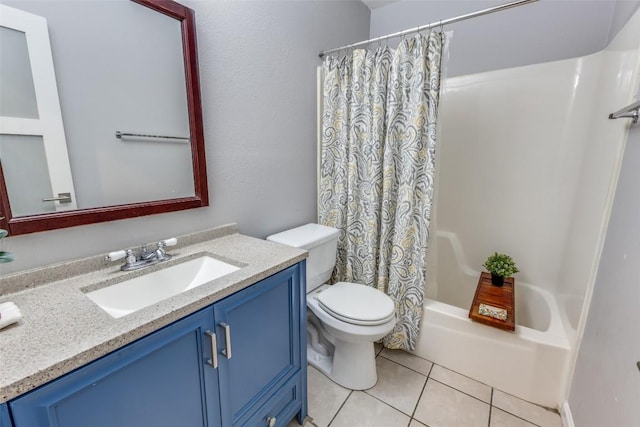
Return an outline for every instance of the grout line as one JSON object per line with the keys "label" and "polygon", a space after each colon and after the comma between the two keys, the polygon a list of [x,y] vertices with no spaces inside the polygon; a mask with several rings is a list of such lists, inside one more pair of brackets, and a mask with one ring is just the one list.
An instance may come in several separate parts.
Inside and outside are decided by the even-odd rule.
{"label": "grout line", "polygon": [[[417,373],[426,378],[428,377],[428,374],[426,375],[423,373],[409,367],[401,363],[394,360],[388,358],[383,355],[379,355],[386,360],[394,363],[407,369]],[[429,370],[429,374],[430,373],[433,366],[433,363],[432,366]]]}
{"label": "grout line", "polygon": [[492,386],[490,393],[489,410],[488,425],[486,426],[491,427],[491,418],[493,410],[493,395],[494,389]]}
{"label": "grout line", "polygon": [[352,394],[353,394],[353,390],[350,390],[349,394],[348,394],[346,399],[343,402],[330,421],[327,425],[327,427],[331,426],[331,425],[335,419],[346,403]]}
{"label": "grout line", "polygon": [[489,385],[482,382],[474,378],[463,374],[451,369],[444,367],[446,366],[438,365],[441,368],[454,373],[458,375],[478,383],[488,387],[494,388]]}
{"label": "grout line", "polygon": [[[381,344],[379,351],[378,349],[375,353],[376,357],[380,355],[384,349],[385,347],[382,345]],[[374,344],[375,346],[375,343]]]}
{"label": "grout line", "polygon": [[375,396],[370,394],[365,390],[362,391],[362,392],[371,397],[386,405],[393,409],[410,418],[411,418],[411,416],[403,411],[395,407],[389,403]]}
{"label": "grout line", "polygon": [[493,387],[491,388],[490,399],[489,418],[488,427],[491,427],[491,418],[493,410],[493,401],[494,389]]}
{"label": "grout line", "polygon": [[452,386],[437,380],[438,379],[433,378],[429,378],[432,380],[448,387],[454,390],[473,398],[477,400],[490,406],[491,406],[491,404],[477,397],[458,389]]}
{"label": "grout line", "polygon": [[495,407],[496,409],[506,413],[527,423],[528,424],[529,424],[536,427],[544,427],[540,425],[533,422],[522,417],[507,411],[503,409],[496,406],[492,406],[493,409]]}
{"label": "grout line", "polygon": [[429,372],[427,376],[427,378],[430,378],[430,376],[432,372],[433,368],[435,365],[435,363],[431,362],[430,362],[431,364],[431,368],[430,366]]}
{"label": "grout line", "polygon": [[[492,387],[492,393],[491,406],[513,416],[522,420],[537,427],[541,427],[540,425],[530,420],[524,418],[507,410],[493,404],[494,389]],[[545,410],[554,414],[560,416],[555,410],[521,399],[516,396],[510,394],[500,390],[497,390],[502,393],[513,398],[534,406]]]}
{"label": "grout line", "polygon": [[[419,423],[428,427],[430,427],[425,423],[423,423],[415,418],[415,414],[417,410],[417,408],[421,400],[431,373],[435,364],[431,361],[431,366],[428,373],[427,378],[420,394],[417,402],[412,413],[410,421],[414,420]],[[425,360],[427,359],[422,359]]]}
{"label": "grout line", "polygon": [[[426,388],[426,385],[428,381],[428,377],[427,377],[421,391],[415,406],[411,415],[411,419],[414,419],[416,411],[417,411],[417,407],[419,404]],[[431,370],[431,368],[429,372],[430,374]]]}
{"label": "grout line", "polygon": [[561,415],[559,411],[553,408],[543,406],[518,397],[505,391],[499,390],[500,389],[497,390],[513,398],[531,405],[545,410],[554,414],[559,415]]}

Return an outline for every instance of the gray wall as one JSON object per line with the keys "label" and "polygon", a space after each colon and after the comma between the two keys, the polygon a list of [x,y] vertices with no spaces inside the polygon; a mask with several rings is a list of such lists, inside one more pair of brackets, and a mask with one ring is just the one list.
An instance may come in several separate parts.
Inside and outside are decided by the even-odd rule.
{"label": "gray wall", "polygon": [[196,11],[196,18],[211,207],[13,237],[1,241],[2,249],[14,252],[17,259],[14,263],[0,265],[0,274],[74,258],[98,254],[136,244],[234,222],[239,224],[241,232],[261,238],[276,231],[316,220],[316,67],[321,63],[317,55],[320,50],[367,38],[369,31],[369,10],[361,2],[315,1],[285,2],[190,1],[182,2]]}
{"label": "gray wall", "polygon": [[[603,49],[639,6],[639,1],[543,1],[450,25],[445,28],[454,31],[447,68],[447,76],[455,76],[551,61],[586,55]],[[370,35],[374,37],[507,3],[509,1],[448,1],[439,0],[435,1],[402,1],[372,10]]]}
{"label": "gray wall", "polygon": [[635,126],[630,131],[604,247],[585,329],[576,365],[569,397],[569,402],[575,425],[580,427],[603,426],[640,426],[640,373],[635,365],[640,359],[640,311],[637,306],[640,301],[640,285],[638,269],[640,262],[640,194],[637,189],[640,182],[640,126]]}

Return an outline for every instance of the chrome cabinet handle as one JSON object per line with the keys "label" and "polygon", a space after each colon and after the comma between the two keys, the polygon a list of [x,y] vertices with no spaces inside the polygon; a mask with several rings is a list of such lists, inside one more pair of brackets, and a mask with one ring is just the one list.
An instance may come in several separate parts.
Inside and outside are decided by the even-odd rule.
{"label": "chrome cabinet handle", "polygon": [[72,201],[71,194],[69,193],[58,193],[58,197],[44,198],[43,197],[42,202],[58,201],[61,203],[71,203]]}
{"label": "chrome cabinet handle", "polygon": [[220,322],[219,325],[220,327],[224,328],[225,332],[225,349],[222,350],[221,353],[226,356],[227,359],[230,359],[232,357],[231,342],[231,337],[230,326],[224,322]]}
{"label": "chrome cabinet handle", "polygon": [[267,417],[266,422],[267,420],[267,426],[270,427],[275,427],[276,423],[276,417]]}
{"label": "chrome cabinet handle", "polygon": [[206,363],[210,365],[213,369],[217,369],[218,367],[218,360],[216,334],[210,331],[206,331],[205,334],[209,336],[211,340],[211,350],[212,358],[207,360]]}

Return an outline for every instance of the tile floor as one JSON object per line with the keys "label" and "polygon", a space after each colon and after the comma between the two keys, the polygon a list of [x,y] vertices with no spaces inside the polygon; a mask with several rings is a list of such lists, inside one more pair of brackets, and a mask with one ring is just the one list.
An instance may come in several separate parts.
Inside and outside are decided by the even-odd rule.
{"label": "tile floor", "polygon": [[[313,367],[308,366],[308,385],[309,415],[312,419],[304,427],[493,427],[562,427],[562,421],[557,413],[527,402],[406,352],[377,348],[378,383],[371,389],[364,391],[352,391],[335,384]],[[287,427],[298,427],[298,423],[294,420]]]}

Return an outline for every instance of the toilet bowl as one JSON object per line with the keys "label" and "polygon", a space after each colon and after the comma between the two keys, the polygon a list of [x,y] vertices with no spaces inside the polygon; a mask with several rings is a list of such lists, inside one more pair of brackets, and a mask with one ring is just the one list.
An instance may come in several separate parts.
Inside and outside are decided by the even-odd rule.
{"label": "toilet bowl", "polygon": [[[395,310],[391,299],[381,292],[363,285],[345,282],[341,282],[333,286],[323,285],[317,289],[307,294],[307,305],[309,312],[307,330],[315,328],[320,336],[332,344],[333,348],[325,352],[314,346],[312,340],[308,340],[307,351],[307,359],[310,364],[325,374],[335,382],[347,388],[355,390],[363,390],[373,387],[377,381],[377,374],[375,362],[375,352],[373,343],[390,333],[396,324]],[[319,300],[320,293],[329,290],[339,285],[359,287],[377,292],[388,300],[390,306],[380,315],[381,319],[374,321],[367,319],[349,319],[339,318],[329,309],[325,308]],[[363,301],[352,301],[362,304]]]}
{"label": "toilet bowl", "polygon": [[335,264],[339,230],[316,224],[309,224],[270,236],[266,240],[306,249],[310,252],[307,261],[307,358],[308,362],[335,382],[349,389],[362,390],[373,387],[377,383],[374,343],[392,331],[397,321],[395,314],[395,306],[392,299],[377,289],[360,284],[345,282],[339,282],[333,285],[326,284]]}

